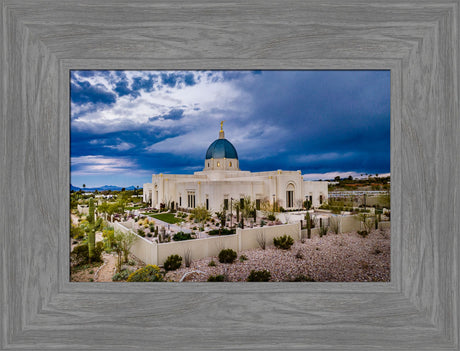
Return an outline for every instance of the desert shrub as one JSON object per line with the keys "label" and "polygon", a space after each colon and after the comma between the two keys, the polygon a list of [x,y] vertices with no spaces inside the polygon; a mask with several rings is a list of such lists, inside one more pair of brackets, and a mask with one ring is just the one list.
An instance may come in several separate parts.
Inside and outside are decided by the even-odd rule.
{"label": "desert shrub", "polygon": [[330,218],[330,227],[333,233],[334,232],[335,234],[339,234],[340,224],[340,219],[337,217],[332,217],[334,218]]}
{"label": "desert shrub", "polygon": [[173,239],[174,241],[178,241],[189,240],[194,239],[191,233],[177,232],[179,233],[177,233],[173,235]]}
{"label": "desert shrub", "polygon": [[[83,243],[74,247],[70,255],[71,259],[72,265],[78,266],[89,262],[89,258],[88,243]],[[92,258],[92,262],[102,262],[102,258],[101,255],[103,251],[103,243],[100,241],[96,243],[94,251],[94,257]]]}
{"label": "desert shrub", "polygon": [[187,268],[190,267],[190,266],[192,262],[192,252],[190,248],[189,248],[185,251],[184,256],[184,261],[185,265]]}
{"label": "desert shrub", "polygon": [[132,272],[130,270],[126,269],[123,270],[113,275],[112,280],[113,281],[123,281],[127,280],[129,276]]}
{"label": "desert shrub", "polygon": [[267,219],[271,221],[275,221],[276,219],[275,215],[271,214],[270,213],[267,217]]}
{"label": "desert shrub", "polygon": [[360,229],[359,231],[357,231],[358,234],[364,238],[367,237],[368,233],[368,231],[364,230],[361,231]]}
{"label": "desert shrub", "polygon": [[72,238],[78,240],[84,238],[85,234],[84,230],[80,227],[75,226],[71,225],[70,232],[71,239]]}
{"label": "desert shrub", "polygon": [[222,250],[221,250],[218,256],[219,258],[219,262],[222,263],[233,263],[237,257],[237,253],[234,250],[230,249],[224,249]]}
{"label": "desert shrub", "polygon": [[255,270],[251,270],[251,271],[247,279],[248,282],[267,282],[269,281],[271,277],[271,273],[267,270],[263,270],[259,271]]}
{"label": "desert shrub", "polygon": [[129,282],[158,282],[163,281],[163,274],[158,266],[154,265],[147,265],[147,266],[140,269],[130,274],[127,280]]}
{"label": "desert shrub", "polygon": [[152,237],[153,235],[153,234],[149,232],[148,234],[147,232],[147,237]]}
{"label": "desert shrub", "polygon": [[291,282],[315,282],[315,280],[309,276],[307,275],[300,274],[290,280],[288,281]]}
{"label": "desert shrub", "polygon": [[248,257],[245,255],[240,255],[239,260],[241,262],[246,261],[244,260],[248,260]]}
{"label": "desert shrub", "polygon": [[223,229],[215,229],[208,232],[208,235],[228,235],[235,234],[237,230],[233,229],[221,228]]}
{"label": "desert shrub", "polygon": [[214,260],[211,260],[208,264],[208,266],[213,267],[211,266],[216,266],[216,264]]}
{"label": "desert shrub", "polygon": [[275,237],[273,240],[274,246],[280,249],[287,250],[289,250],[291,246],[292,246],[294,242],[293,238],[287,235],[284,235],[280,237]]}
{"label": "desert shrub", "polygon": [[142,237],[145,237],[145,234],[143,230],[142,229],[138,229],[137,232],[138,235]]}
{"label": "desert shrub", "polygon": [[182,257],[176,254],[174,255],[172,255],[168,256],[164,263],[164,269],[167,271],[177,270],[181,266],[182,262]]}
{"label": "desert shrub", "polygon": [[207,281],[210,282],[224,282],[225,280],[225,276],[223,275],[213,275],[209,276]]}
{"label": "desert shrub", "polygon": [[266,239],[264,234],[262,233],[258,233],[257,238],[258,239],[256,239],[260,248],[264,250],[266,249]]}
{"label": "desert shrub", "polygon": [[298,250],[295,256],[297,259],[303,259],[304,257],[301,251],[299,250]]}
{"label": "desert shrub", "polygon": [[137,263],[133,260],[129,260],[128,263],[128,265],[133,266]]}
{"label": "desert shrub", "polygon": [[324,223],[322,223],[321,225],[320,223],[319,232],[319,236],[322,237],[326,235],[327,235],[329,228],[329,226],[324,225]]}

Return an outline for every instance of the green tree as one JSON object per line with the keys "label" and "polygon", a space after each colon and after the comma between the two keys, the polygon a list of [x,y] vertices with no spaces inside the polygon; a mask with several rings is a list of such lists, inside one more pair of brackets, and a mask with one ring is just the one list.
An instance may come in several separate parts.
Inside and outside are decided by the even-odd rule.
{"label": "green tree", "polygon": [[211,215],[210,211],[207,210],[205,206],[196,206],[192,211],[192,213],[196,221],[200,223],[202,228],[204,227],[204,223],[211,217]]}
{"label": "green tree", "polygon": [[362,228],[368,233],[371,231],[374,225],[374,223],[373,216],[367,213],[360,213],[354,216],[361,222],[361,224]]}
{"label": "green tree", "polygon": [[130,232],[125,232],[127,233],[121,233],[123,234],[119,237],[119,241],[121,248],[123,252],[123,262],[126,263],[128,262],[128,257],[132,246],[137,239],[137,238],[134,234]]}
{"label": "green tree", "polygon": [[221,210],[222,211],[216,212],[215,213],[216,215],[221,222],[221,229],[223,229],[225,227],[226,223],[226,218],[227,212],[225,207],[222,203]]}
{"label": "green tree", "polygon": [[244,225],[244,220],[249,218],[252,217],[256,208],[255,202],[251,201],[251,199],[249,196],[245,196],[243,199],[243,206],[241,212],[243,219],[243,227]]}
{"label": "green tree", "polygon": [[240,215],[241,205],[239,201],[235,201],[237,202],[233,203],[233,208],[236,212],[236,222],[238,223],[240,220]]}

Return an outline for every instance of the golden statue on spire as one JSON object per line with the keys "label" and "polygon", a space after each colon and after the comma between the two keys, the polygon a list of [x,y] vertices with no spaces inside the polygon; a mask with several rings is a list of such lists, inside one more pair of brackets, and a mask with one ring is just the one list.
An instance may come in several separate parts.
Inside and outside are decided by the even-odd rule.
{"label": "golden statue on spire", "polygon": [[223,128],[223,123],[226,121],[222,121],[220,122],[221,128],[219,132],[219,139],[223,139],[225,138]]}

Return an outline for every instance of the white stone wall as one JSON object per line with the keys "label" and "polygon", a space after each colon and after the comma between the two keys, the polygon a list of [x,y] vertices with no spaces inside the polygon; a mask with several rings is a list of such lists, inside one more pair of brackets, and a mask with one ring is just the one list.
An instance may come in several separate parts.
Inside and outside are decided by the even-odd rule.
{"label": "white stone wall", "polygon": [[[320,196],[324,197],[323,202],[327,201],[328,188],[326,182],[303,181],[301,171],[278,171],[252,173],[247,171],[218,171],[212,170],[197,172],[193,175],[178,175],[160,174],[152,176],[152,183],[144,184],[144,201],[151,203],[153,207],[159,208],[161,203],[169,204],[174,200],[175,206],[187,207],[188,192],[195,192],[195,206],[206,205],[206,198],[209,202],[209,209],[214,212],[219,211],[225,198],[232,199],[236,201],[243,197],[248,196],[253,200],[260,199],[266,199],[272,203],[274,201],[284,208],[301,208],[304,200],[311,195],[313,200],[313,206],[320,207]],[[287,194],[288,186],[293,192],[293,206],[287,207]]]}
{"label": "white stone wall", "polygon": [[304,187],[304,200],[312,196],[312,207],[320,207],[320,196],[322,195],[323,199],[322,203],[327,202],[328,196],[328,181],[303,181]]}

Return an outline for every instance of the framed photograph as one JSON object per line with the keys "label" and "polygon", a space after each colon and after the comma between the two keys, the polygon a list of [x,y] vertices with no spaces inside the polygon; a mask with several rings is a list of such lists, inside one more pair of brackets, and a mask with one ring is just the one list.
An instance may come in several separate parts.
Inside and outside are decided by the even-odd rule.
{"label": "framed photograph", "polygon": [[[234,2],[88,1],[82,2],[1,0],[0,17],[2,22],[1,89],[2,102],[0,183],[2,191],[0,206],[2,268],[0,272],[1,291],[0,348],[4,350],[211,350],[215,349],[248,350],[459,350],[459,264],[460,194],[458,181],[460,140],[459,103],[459,1],[340,1]],[[156,70],[160,71],[227,70],[345,70],[390,71],[391,88],[391,277],[386,282],[173,282],[164,284],[132,282],[70,282],[69,252],[71,160],[70,119],[71,71]],[[286,204],[295,199],[286,191]]]}
{"label": "framed photograph", "polygon": [[389,282],[391,253],[390,152],[391,70],[190,70],[186,71],[116,70],[72,70],[70,80],[70,214],[71,218],[70,249],[70,280],[76,282],[246,282]]}

